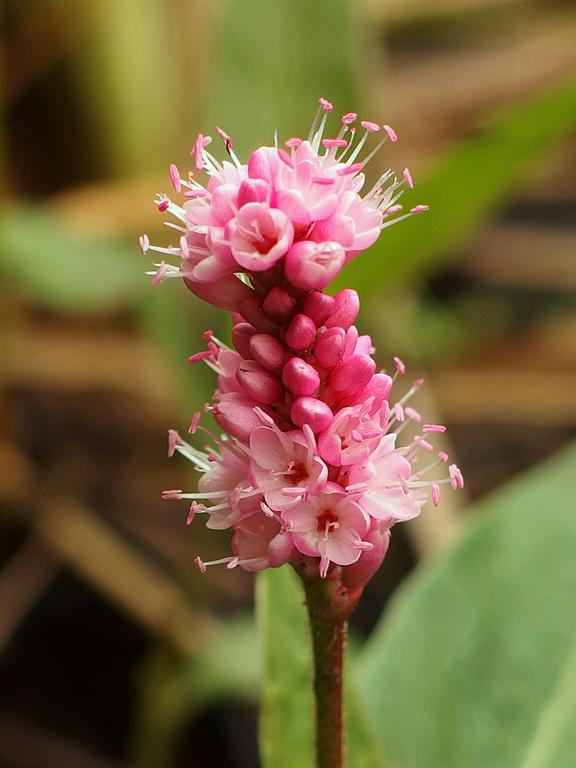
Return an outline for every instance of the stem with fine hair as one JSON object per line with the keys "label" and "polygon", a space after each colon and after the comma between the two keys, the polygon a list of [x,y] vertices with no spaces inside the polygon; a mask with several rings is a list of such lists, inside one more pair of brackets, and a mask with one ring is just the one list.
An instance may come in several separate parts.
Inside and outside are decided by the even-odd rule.
{"label": "stem with fine hair", "polygon": [[313,652],[314,679],[316,768],[345,768],[345,741],[343,696],[344,688],[343,678],[347,620],[357,601],[359,594],[352,594],[343,587],[340,580],[340,568],[334,568],[327,578],[320,578],[317,569],[317,562],[303,561],[294,565],[304,586],[311,633]]}

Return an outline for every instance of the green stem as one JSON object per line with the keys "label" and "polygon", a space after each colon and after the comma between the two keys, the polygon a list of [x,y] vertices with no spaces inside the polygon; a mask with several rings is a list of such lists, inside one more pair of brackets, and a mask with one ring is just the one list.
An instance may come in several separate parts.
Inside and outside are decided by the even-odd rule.
{"label": "green stem", "polygon": [[317,560],[299,562],[295,567],[304,585],[313,647],[315,715],[316,721],[316,768],[345,768],[345,731],[344,727],[343,676],[347,620],[359,597],[358,593],[350,594],[340,583],[340,569],[336,568],[324,579],[319,578]]}

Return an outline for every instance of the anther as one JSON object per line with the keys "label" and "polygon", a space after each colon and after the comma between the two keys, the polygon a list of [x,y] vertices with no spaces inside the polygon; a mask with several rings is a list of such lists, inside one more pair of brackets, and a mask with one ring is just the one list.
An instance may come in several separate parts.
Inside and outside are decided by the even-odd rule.
{"label": "anther", "polygon": [[392,142],[396,142],[398,141],[398,137],[396,133],[392,127],[388,125],[384,124],[386,125],[381,126],[388,136],[388,137]]}

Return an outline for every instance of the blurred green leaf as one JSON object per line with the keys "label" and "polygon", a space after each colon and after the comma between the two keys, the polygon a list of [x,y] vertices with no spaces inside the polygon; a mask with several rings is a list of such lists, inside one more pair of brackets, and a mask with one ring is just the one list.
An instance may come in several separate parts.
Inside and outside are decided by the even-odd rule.
{"label": "blurred green leaf", "polygon": [[[576,591],[576,518],[569,491],[576,469],[576,447],[571,449],[477,506],[469,531],[446,553],[424,564],[401,592],[362,654],[357,671],[358,690],[383,748],[394,764],[407,768],[508,768],[524,764],[530,768],[567,768],[576,764],[576,740],[567,725],[574,710],[574,661],[564,670],[568,660],[576,651],[576,613],[573,608]],[[530,759],[530,740],[536,730],[536,746]]]}
{"label": "blurred green leaf", "polygon": [[[307,768],[313,765],[313,730],[312,653],[303,591],[296,575],[289,567],[270,569],[257,576],[257,615],[262,647],[262,667],[260,741],[263,768]],[[369,723],[365,717],[362,704],[356,696],[351,675],[347,675],[347,747],[349,768],[384,768],[384,763]]]}
{"label": "blurred green leaf", "polygon": [[375,297],[403,282],[420,281],[432,271],[454,256],[457,249],[466,243],[513,189],[556,144],[571,133],[576,125],[576,80],[572,79],[550,88],[544,93],[495,114],[477,134],[449,150],[427,177],[417,182],[416,191],[405,194],[408,204],[425,203],[431,206],[431,211],[385,230],[377,243],[365,254],[350,265],[337,282],[337,287],[355,287],[364,298]]}
{"label": "blurred green leaf", "polygon": [[258,636],[253,618],[248,616],[240,616],[223,622],[219,631],[212,641],[206,645],[191,665],[189,673],[190,688],[196,701],[203,703],[220,698],[239,697],[256,700],[258,695],[260,678],[260,650]]}
{"label": "blurred green leaf", "polygon": [[104,158],[111,174],[141,173],[156,169],[180,157],[184,150],[184,144],[192,141],[191,112],[197,90],[197,67],[193,67],[187,55],[192,39],[192,20],[178,0],[124,0],[120,2],[102,2],[98,0],[89,0],[82,4],[81,19],[86,29],[72,72],[78,80],[79,95],[84,98],[91,122],[96,126],[101,147],[106,154]]}
{"label": "blurred green leaf", "polygon": [[358,108],[357,71],[360,49],[360,38],[357,5],[349,0],[266,0],[225,0],[217,34],[215,57],[218,73],[214,78],[209,98],[209,124],[216,123],[231,133],[235,146],[241,157],[250,149],[262,144],[271,144],[275,128],[283,139],[308,132],[320,96],[333,101],[337,110],[345,112]]}
{"label": "blurred green leaf", "polygon": [[565,671],[555,694],[542,714],[536,731],[529,747],[526,760],[522,764],[521,768],[557,768],[573,766],[575,761],[576,751],[576,729],[574,725],[576,721],[576,644],[574,651],[566,666]]}
{"label": "blurred green leaf", "polygon": [[260,733],[260,746],[263,768],[309,768],[313,761],[312,732],[313,707],[311,675],[312,667],[311,643],[308,635],[306,609],[304,603],[304,595],[296,576],[288,566],[277,569],[271,569],[257,575],[257,618],[261,640],[262,664]]}
{"label": "blurred green leaf", "polygon": [[35,301],[56,310],[81,313],[116,308],[132,302],[142,290],[149,288],[149,280],[143,275],[148,265],[142,258],[134,244],[126,245],[106,237],[84,236],[69,232],[56,217],[41,209],[29,206],[20,206],[5,210],[1,217],[0,269],[19,291]]}

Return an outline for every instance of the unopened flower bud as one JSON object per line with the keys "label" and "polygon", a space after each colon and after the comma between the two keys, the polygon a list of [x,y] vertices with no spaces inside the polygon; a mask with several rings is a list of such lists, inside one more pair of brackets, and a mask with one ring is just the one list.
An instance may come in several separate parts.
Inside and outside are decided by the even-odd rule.
{"label": "unopened flower bud", "polygon": [[282,372],[282,381],[291,392],[297,396],[309,396],[313,395],[318,391],[320,384],[320,378],[318,373],[314,367],[300,358],[296,357],[292,357],[285,365]]}
{"label": "unopened flower bud", "polygon": [[343,355],[345,343],[345,333],[343,329],[335,327],[323,331],[319,336],[314,346],[314,356],[320,366],[323,368],[331,369],[341,361]]}
{"label": "unopened flower bud", "polygon": [[250,298],[241,302],[239,309],[242,316],[246,321],[254,326],[258,330],[264,333],[275,333],[278,329],[277,325],[265,314],[259,302],[256,298]]}
{"label": "unopened flower bud", "polygon": [[278,402],[282,396],[282,388],[278,379],[269,371],[264,368],[254,360],[243,360],[239,366],[236,375],[237,380],[247,394],[259,403],[267,404],[272,404]]}
{"label": "unopened flower bud", "polygon": [[376,526],[364,536],[364,540],[372,544],[374,548],[363,551],[359,559],[353,564],[342,569],[342,583],[349,590],[361,590],[377,571],[382,563],[387,552],[391,536],[389,529],[381,533],[379,527]]}
{"label": "unopened flower bud", "polygon": [[214,419],[223,430],[229,434],[245,442],[249,441],[250,435],[262,422],[255,412],[253,400],[246,396],[240,393],[229,393],[223,398],[221,398],[217,408],[213,411]]}
{"label": "unopened flower bud", "polygon": [[225,277],[205,283],[198,282],[185,278],[184,281],[188,289],[200,298],[214,305],[230,311],[237,311],[242,303],[247,300],[250,301],[253,294],[253,290],[234,275],[227,275]]}
{"label": "unopened flower bud", "polygon": [[346,358],[358,351],[356,349],[359,336],[357,329],[353,324],[347,329],[346,334],[344,352],[344,357]]}
{"label": "unopened flower bud", "polygon": [[272,371],[277,371],[281,370],[286,358],[286,351],[284,345],[276,338],[268,334],[262,334],[256,333],[249,339],[249,345],[253,358],[264,367]]}
{"label": "unopened flower bud", "polygon": [[296,300],[290,295],[286,289],[280,286],[274,286],[269,292],[263,302],[263,309],[267,315],[280,322],[284,321],[290,317],[293,312],[296,305]]}
{"label": "unopened flower bud", "polygon": [[314,321],[317,327],[320,327],[335,309],[335,301],[333,296],[316,291],[310,291],[305,298],[303,307],[304,313]]}
{"label": "unopened flower bud", "polygon": [[294,401],[291,411],[291,419],[297,427],[302,427],[306,424],[311,428],[314,433],[320,432],[328,428],[332,421],[333,417],[332,411],[326,403],[314,397],[299,397]]}
{"label": "unopened flower bud", "polygon": [[316,326],[312,319],[304,314],[300,313],[293,317],[286,331],[285,338],[286,343],[291,349],[299,351],[307,349],[311,346],[314,341],[316,334]]}
{"label": "unopened flower bud", "polygon": [[358,293],[352,289],[344,289],[334,296],[335,304],[334,310],[330,315],[325,322],[326,326],[331,327],[338,326],[347,329],[354,323],[359,313],[360,305]]}
{"label": "unopened flower bud", "polygon": [[235,325],[232,329],[232,341],[236,350],[237,350],[244,359],[252,359],[252,353],[249,344],[251,338],[257,331],[250,323],[240,322]]}
{"label": "unopened flower bud", "polygon": [[353,355],[345,361],[341,363],[333,369],[330,375],[329,382],[330,388],[338,393],[352,394],[361,388],[367,385],[374,373],[376,368],[376,364],[372,358],[361,355]]}
{"label": "unopened flower bud", "polygon": [[353,395],[348,398],[343,399],[340,403],[342,407],[366,402],[370,398],[374,398],[372,409],[379,409],[388,397],[392,387],[392,381],[391,377],[383,373],[375,373],[371,378],[367,385],[356,391]]}

